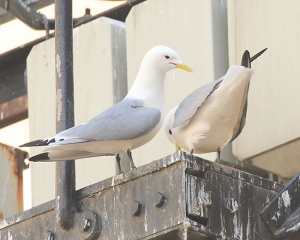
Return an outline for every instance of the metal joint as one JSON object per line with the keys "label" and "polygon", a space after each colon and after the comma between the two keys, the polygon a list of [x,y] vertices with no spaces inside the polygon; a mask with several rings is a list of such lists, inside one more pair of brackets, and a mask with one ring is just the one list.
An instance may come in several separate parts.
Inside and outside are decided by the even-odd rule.
{"label": "metal joint", "polygon": [[56,222],[52,222],[47,228],[47,230],[43,233],[42,238],[42,240],[54,240],[54,232],[59,238],[60,239],[81,239],[88,240],[97,239],[100,235],[102,227],[101,220],[97,213],[96,213],[90,210],[79,213],[75,212],[74,224],[72,228],[68,231],[62,230],[59,226],[58,227]]}

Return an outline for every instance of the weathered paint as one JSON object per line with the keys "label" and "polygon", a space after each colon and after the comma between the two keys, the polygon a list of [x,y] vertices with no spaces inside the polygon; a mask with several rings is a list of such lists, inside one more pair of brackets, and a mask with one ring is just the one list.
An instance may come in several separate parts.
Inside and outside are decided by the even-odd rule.
{"label": "weathered paint", "polygon": [[[0,221],[0,239],[7,240],[10,236],[14,239],[37,239],[52,232],[57,239],[97,239],[90,237],[99,234],[98,239],[104,240],[119,239],[150,239],[161,240],[166,239],[179,240],[188,239],[273,240],[274,238],[262,221],[259,215],[260,208],[266,203],[267,199],[273,198],[283,186],[279,184],[248,173],[201,159],[182,152],[179,152],[159,160],[100,182],[76,191],[76,210],[74,228],[69,231],[62,231],[55,224],[55,202],[51,201],[9,218]],[[159,208],[155,206],[154,196],[159,191],[166,199],[165,204]],[[138,216],[132,216],[131,206],[134,201],[138,201],[142,205],[141,212]],[[91,228],[84,233],[83,229],[84,223],[80,214],[91,217]],[[280,239],[289,240],[300,239],[300,231],[293,234]]]}
{"label": "weathered paint", "polygon": [[24,156],[24,152],[20,150],[0,143],[0,166],[1,164],[0,173],[0,211],[3,218],[7,217],[22,211],[23,209],[23,172]]}

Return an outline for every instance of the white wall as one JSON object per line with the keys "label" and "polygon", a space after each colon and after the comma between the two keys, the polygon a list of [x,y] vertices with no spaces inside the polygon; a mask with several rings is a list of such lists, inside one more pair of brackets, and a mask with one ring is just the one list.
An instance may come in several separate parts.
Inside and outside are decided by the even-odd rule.
{"label": "white wall", "polygon": [[229,48],[230,64],[238,60],[245,49],[249,49],[252,55],[264,48],[269,48],[260,58],[253,62],[252,67],[255,71],[255,75],[251,82],[249,96],[247,123],[242,133],[233,144],[233,152],[240,160],[247,160],[256,166],[278,174],[284,177],[290,178],[300,170],[299,151],[300,139],[300,113],[299,109],[300,101],[299,93],[300,85],[300,74],[299,70],[300,52],[299,44],[300,40],[300,2],[296,0],[286,1],[259,0],[249,1],[240,1],[228,0],[228,16]]}

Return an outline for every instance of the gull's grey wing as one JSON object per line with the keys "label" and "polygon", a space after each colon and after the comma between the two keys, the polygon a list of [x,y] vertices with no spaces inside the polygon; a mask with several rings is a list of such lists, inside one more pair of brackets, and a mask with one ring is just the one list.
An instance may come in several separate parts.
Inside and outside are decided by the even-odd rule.
{"label": "gull's grey wing", "polygon": [[[249,83],[245,92],[245,93],[241,107],[241,109],[239,117],[236,125],[235,126],[232,139],[229,141],[231,142],[240,135],[244,127],[246,122],[247,108],[248,103],[247,102],[248,94],[250,83],[249,81]],[[250,54],[248,50],[245,50],[245,52],[243,54],[241,62],[241,66],[243,66],[247,68],[251,68],[251,61]],[[263,53],[265,50],[262,51],[262,52]],[[256,58],[252,59],[255,60]],[[260,53],[256,54],[257,55]]]}
{"label": "gull's grey wing", "polygon": [[243,111],[240,112],[240,117],[239,115],[238,121],[234,129],[234,131],[232,139],[229,141],[231,142],[237,138],[240,134],[242,131],[244,127],[246,122],[247,108],[248,102],[247,97],[248,99],[248,94],[250,83],[249,83],[245,93],[246,93],[243,100],[242,107]]}
{"label": "gull's grey wing", "polygon": [[174,118],[173,127],[184,127],[188,124],[190,120],[197,111],[206,100],[219,86],[223,80],[223,76],[221,78],[217,80],[204,85],[197,89],[191,93],[181,102],[176,111],[174,115]]}
{"label": "gull's grey wing", "polygon": [[63,131],[55,136],[56,141],[64,141],[63,138],[74,139],[89,141],[94,140],[98,141],[111,140],[128,140],[143,136],[147,134],[157,126],[161,118],[161,113],[159,109],[147,107],[143,107],[143,102],[140,100],[126,99],[107,109],[88,122]]}
{"label": "gull's grey wing", "polygon": [[159,109],[147,107],[143,107],[143,101],[134,99],[126,99],[107,109],[88,122],[72,127],[57,134],[53,137],[37,140],[21,145],[22,147],[39,146],[62,144],[68,144],[91,141],[118,140],[128,140],[143,136],[147,134],[157,126],[161,118],[161,113]]}
{"label": "gull's grey wing", "polygon": [[[248,100],[247,101],[250,84],[250,82],[247,87],[243,101],[242,106],[243,111],[241,111],[238,121],[234,129],[233,137],[232,138],[230,142],[231,142],[237,138],[239,136],[243,129],[245,125],[246,121],[247,110]],[[268,49],[266,48],[256,54],[252,57],[250,57],[250,54],[248,50],[245,51],[242,57],[241,64],[241,66],[248,67],[246,68],[251,68],[251,62],[255,60],[256,59]]]}

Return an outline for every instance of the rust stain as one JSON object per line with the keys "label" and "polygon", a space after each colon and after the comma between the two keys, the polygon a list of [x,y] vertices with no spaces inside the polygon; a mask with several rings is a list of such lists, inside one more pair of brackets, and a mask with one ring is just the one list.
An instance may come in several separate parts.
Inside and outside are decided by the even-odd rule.
{"label": "rust stain", "polygon": [[4,127],[17,121],[19,121],[28,117],[28,100],[27,95],[23,95],[10,101],[0,104],[0,128]]}
{"label": "rust stain", "polygon": [[0,219],[3,219],[3,212],[0,211]]}
{"label": "rust stain", "polygon": [[20,150],[10,146],[5,145],[0,143],[0,148],[1,148],[3,152],[5,152],[8,157],[7,161],[9,161],[11,168],[11,174],[16,178],[17,182],[17,200],[18,212],[24,211],[23,210],[23,155],[24,157],[23,151]]}

